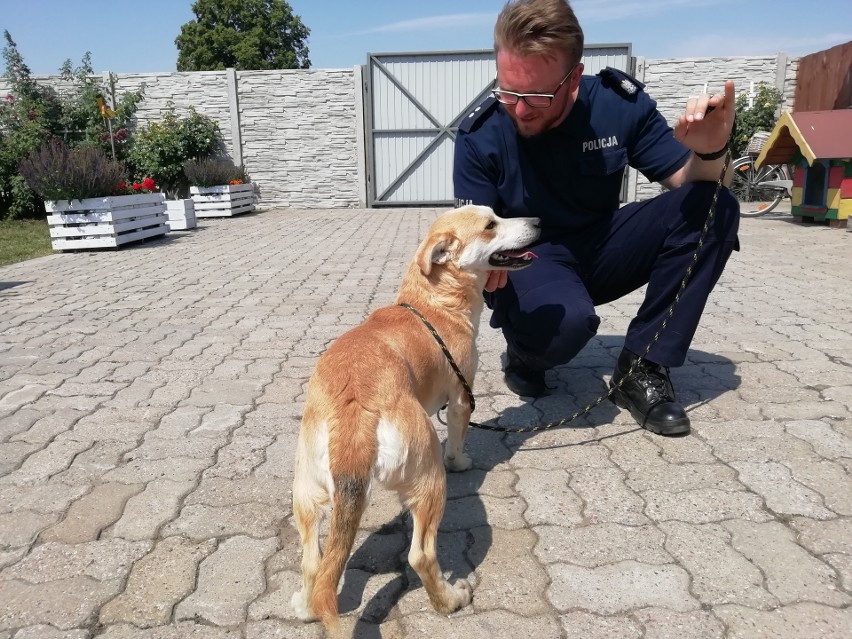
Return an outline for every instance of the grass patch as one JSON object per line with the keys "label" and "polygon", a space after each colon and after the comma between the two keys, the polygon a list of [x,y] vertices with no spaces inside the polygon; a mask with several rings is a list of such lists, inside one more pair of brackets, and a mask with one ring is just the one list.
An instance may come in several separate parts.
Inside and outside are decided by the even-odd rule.
{"label": "grass patch", "polygon": [[13,220],[9,221],[0,221],[0,266],[14,263],[54,253],[51,244],[48,225],[46,220]]}

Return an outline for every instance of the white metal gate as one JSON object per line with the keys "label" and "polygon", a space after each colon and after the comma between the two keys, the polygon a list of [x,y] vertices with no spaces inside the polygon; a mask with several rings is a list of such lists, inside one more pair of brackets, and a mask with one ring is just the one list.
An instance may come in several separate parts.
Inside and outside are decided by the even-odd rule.
{"label": "white metal gate", "polygon": [[[458,124],[476,105],[488,96],[497,75],[493,49],[472,51],[385,53],[369,55],[363,94],[365,118],[367,206],[442,206],[453,202],[452,172],[454,143]],[[607,65],[633,72],[630,44],[586,45],[583,58],[586,74],[595,74]]]}

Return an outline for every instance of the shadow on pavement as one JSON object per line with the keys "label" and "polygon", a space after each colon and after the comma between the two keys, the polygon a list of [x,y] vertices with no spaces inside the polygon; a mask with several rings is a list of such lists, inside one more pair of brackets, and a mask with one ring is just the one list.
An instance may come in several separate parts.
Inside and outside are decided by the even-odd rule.
{"label": "shadow on pavement", "polygon": [[[488,473],[511,459],[521,449],[532,450],[527,444],[543,433],[500,433],[470,428],[465,449],[474,462],[467,472],[447,474],[447,505],[438,536],[438,558],[444,574],[452,584],[459,578],[469,579],[474,587],[474,603],[477,583],[474,573],[486,558],[493,542],[493,532],[480,491]],[[365,595],[366,582],[376,574],[397,574],[373,595],[355,625],[355,638],[377,639],[381,636],[379,625],[390,618],[394,607],[406,593],[423,588],[419,578],[407,563],[412,523],[406,511],[369,535],[356,549],[349,561],[340,599],[342,615],[357,609]],[[494,417],[480,416],[481,422],[514,428],[558,421],[593,402],[608,389],[607,382],[623,344],[623,336],[598,335],[572,362],[548,373],[548,384],[553,387],[549,396],[521,406],[507,408]],[[690,349],[686,364],[671,373],[678,398],[689,411],[740,385],[734,362],[722,356]],[[550,450],[596,444],[611,438],[632,435],[641,429],[606,431],[621,411],[607,399],[566,427],[573,430],[588,429],[589,438],[579,441],[575,438],[556,445],[550,441],[534,450]]]}

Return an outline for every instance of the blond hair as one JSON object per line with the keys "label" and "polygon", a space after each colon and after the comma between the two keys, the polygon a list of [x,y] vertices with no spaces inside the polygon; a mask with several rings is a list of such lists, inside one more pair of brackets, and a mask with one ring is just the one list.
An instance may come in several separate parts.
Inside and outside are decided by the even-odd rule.
{"label": "blond hair", "polygon": [[524,56],[531,55],[553,55],[555,51],[562,51],[567,55],[570,66],[579,63],[582,56],[584,41],[583,32],[575,15],[567,0],[509,0],[498,16],[494,31],[494,50],[507,49]]}

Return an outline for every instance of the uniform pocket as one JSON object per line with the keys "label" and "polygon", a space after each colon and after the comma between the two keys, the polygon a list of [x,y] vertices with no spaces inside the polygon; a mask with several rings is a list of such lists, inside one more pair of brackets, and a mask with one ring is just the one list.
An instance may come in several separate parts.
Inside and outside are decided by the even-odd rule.
{"label": "uniform pocket", "polygon": [[620,171],[627,165],[627,154],[626,149],[620,148],[604,149],[599,151],[587,152],[582,155],[580,169],[581,174],[587,176],[608,176]]}

